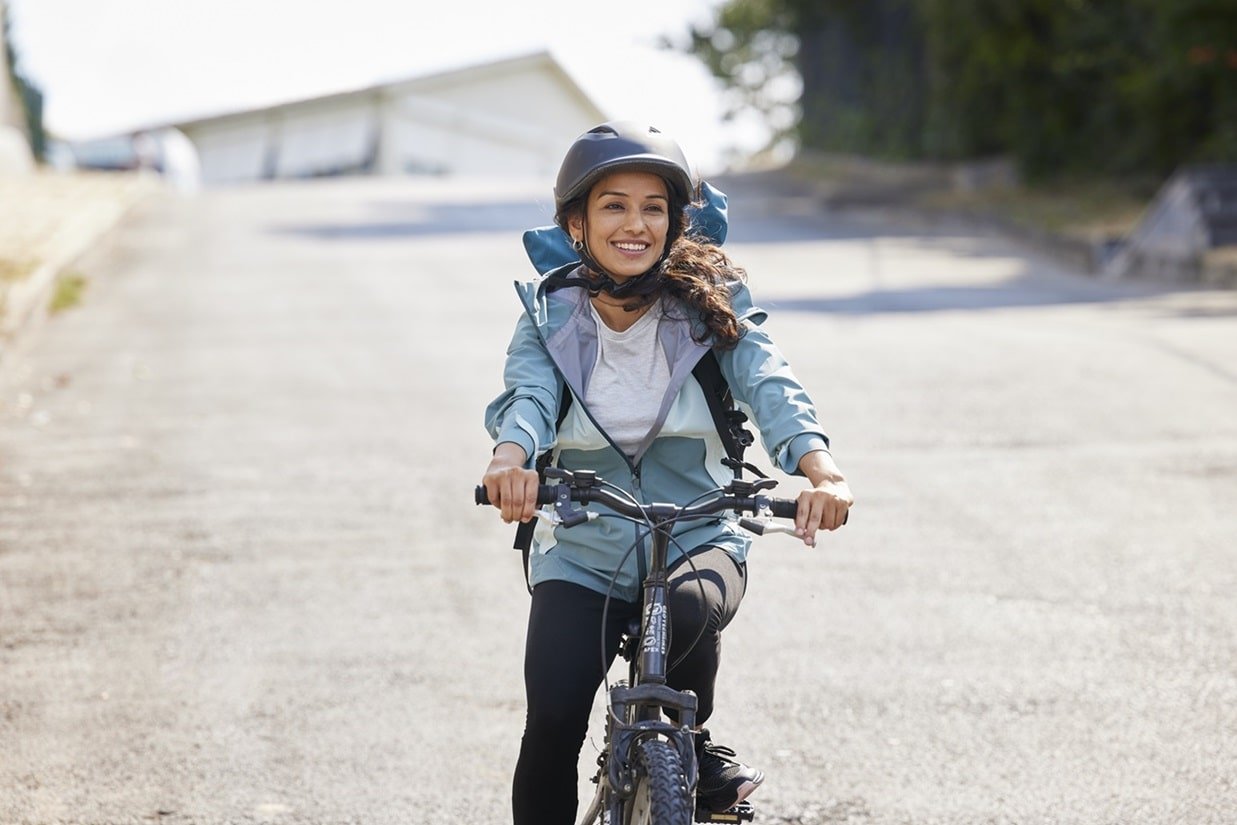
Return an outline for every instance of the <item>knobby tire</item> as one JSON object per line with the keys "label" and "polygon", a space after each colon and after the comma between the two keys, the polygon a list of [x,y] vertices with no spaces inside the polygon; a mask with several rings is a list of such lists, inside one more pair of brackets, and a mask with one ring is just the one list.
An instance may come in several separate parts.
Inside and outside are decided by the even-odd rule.
{"label": "knobby tire", "polygon": [[678,751],[664,740],[650,739],[640,743],[636,756],[637,772],[637,784],[634,795],[628,804],[624,825],[692,825],[693,809],[691,795],[687,786]]}

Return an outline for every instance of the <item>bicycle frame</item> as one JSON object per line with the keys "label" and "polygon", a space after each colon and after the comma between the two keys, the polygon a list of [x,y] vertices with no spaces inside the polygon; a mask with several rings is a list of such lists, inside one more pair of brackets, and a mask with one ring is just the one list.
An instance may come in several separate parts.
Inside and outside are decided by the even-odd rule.
{"label": "bicycle frame", "polygon": [[[613,686],[609,693],[609,707],[605,750],[601,758],[609,785],[609,793],[602,787],[600,774],[597,803],[604,800],[612,823],[621,823],[624,805],[636,786],[632,777],[633,752],[641,740],[651,737],[665,738],[679,753],[688,789],[694,793],[698,769],[692,732],[695,725],[697,699],[693,691],[676,691],[665,685],[669,666],[668,552],[670,523],[679,512],[673,505],[650,505],[646,510],[653,523],[649,570],[643,584],[644,597],[638,647],[631,665],[631,684]],[[677,724],[662,719],[662,709],[673,710],[678,719]],[[599,811],[595,809],[582,822],[593,821]]]}

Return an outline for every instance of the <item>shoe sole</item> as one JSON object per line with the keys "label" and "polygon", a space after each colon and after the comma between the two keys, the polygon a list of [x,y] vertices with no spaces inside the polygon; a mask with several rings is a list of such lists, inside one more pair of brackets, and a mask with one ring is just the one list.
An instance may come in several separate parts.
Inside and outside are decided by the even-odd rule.
{"label": "shoe sole", "polygon": [[735,798],[727,806],[716,808],[706,805],[707,809],[715,813],[721,813],[729,810],[735,807],[747,799],[762,783],[764,779],[764,775],[761,771],[753,780],[746,780],[737,788]]}
{"label": "shoe sole", "polygon": [[763,772],[754,779],[743,783],[738,790],[737,797],[730,807],[734,807],[746,800],[762,783],[764,778]]}

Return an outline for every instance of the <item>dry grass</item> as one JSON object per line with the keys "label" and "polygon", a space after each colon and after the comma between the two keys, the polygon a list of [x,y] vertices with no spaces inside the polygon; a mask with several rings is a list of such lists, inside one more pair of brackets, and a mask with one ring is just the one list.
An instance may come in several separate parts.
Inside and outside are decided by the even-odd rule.
{"label": "dry grass", "polygon": [[1015,186],[965,192],[945,191],[924,193],[914,199],[921,208],[995,217],[1027,229],[1056,234],[1077,240],[1094,241],[1127,235],[1137,224],[1154,195],[1141,187],[1106,181],[1080,181],[1042,186]]}
{"label": "dry grass", "polygon": [[[1154,196],[1157,183],[1144,181],[1065,179],[1048,184],[1026,185],[1018,183],[1011,167],[996,160],[964,166],[945,164],[885,162],[851,156],[810,153],[799,156],[786,168],[792,177],[810,179],[824,196],[862,200],[866,195],[883,202],[920,210],[1011,224],[1027,230],[1092,242],[1125,235],[1136,225]],[[985,181],[984,185],[967,188],[959,185],[968,166],[973,173],[968,177]]]}
{"label": "dry grass", "polygon": [[32,272],[38,265],[38,259],[26,258],[21,260],[0,257],[0,284],[20,280]]}

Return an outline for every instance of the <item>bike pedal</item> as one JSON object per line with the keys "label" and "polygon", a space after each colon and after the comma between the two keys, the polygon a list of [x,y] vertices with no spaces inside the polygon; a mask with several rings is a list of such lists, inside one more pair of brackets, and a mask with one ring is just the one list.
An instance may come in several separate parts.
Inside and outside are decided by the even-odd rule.
{"label": "bike pedal", "polygon": [[749,802],[742,802],[737,805],[725,811],[718,812],[699,807],[695,810],[695,821],[699,823],[733,823],[745,821],[752,821],[754,817],[754,808]]}

